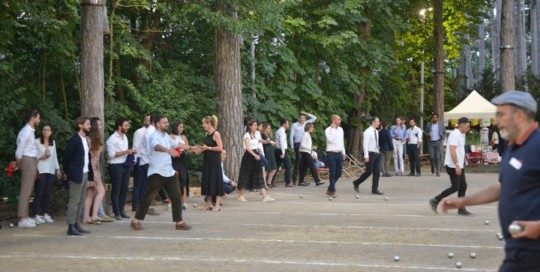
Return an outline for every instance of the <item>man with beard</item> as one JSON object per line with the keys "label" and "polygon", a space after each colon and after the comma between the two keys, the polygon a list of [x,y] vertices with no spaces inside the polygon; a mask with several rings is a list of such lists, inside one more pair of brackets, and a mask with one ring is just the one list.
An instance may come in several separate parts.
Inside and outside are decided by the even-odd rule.
{"label": "man with beard", "polygon": [[36,110],[32,110],[27,117],[27,123],[20,131],[17,137],[16,162],[16,167],[21,169],[21,175],[20,190],[18,206],[18,215],[19,219],[18,227],[27,228],[36,227],[36,222],[28,216],[28,202],[34,188],[38,161],[38,150],[35,144],[35,128],[40,124],[40,113]]}
{"label": "man with beard", "polygon": [[169,123],[167,117],[161,116],[157,118],[156,127],[156,131],[150,136],[148,157],[149,161],[148,175],[149,187],[136,213],[135,217],[131,223],[131,227],[135,230],[143,230],[140,220],[144,220],[149,207],[156,194],[157,194],[163,187],[171,199],[172,207],[173,221],[176,222],[176,230],[188,230],[192,227],[182,220],[182,209],[180,196],[181,196],[178,180],[175,171],[172,166],[172,161],[171,157],[178,157],[176,150],[178,144],[172,140],[167,132]]}
{"label": "man with beard", "polygon": [[537,271],[540,266],[540,166],[540,131],[534,120],[534,116],[537,111],[537,103],[530,93],[519,91],[508,91],[491,100],[493,104],[497,105],[496,114],[496,122],[502,138],[509,141],[502,159],[499,174],[499,182],[475,194],[460,198],[448,197],[441,200],[440,205],[444,212],[465,206],[484,204],[499,201],[498,209],[500,223],[505,241],[505,257],[499,271]]}
{"label": "man with beard", "polygon": [[63,168],[69,184],[69,198],[68,209],[66,219],[68,226],[67,235],[78,236],[89,232],[80,227],[78,219],[82,211],[87,186],[87,182],[93,180],[93,173],[87,137],[91,127],[89,118],[85,116],[81,116],[75,119],[75,124],[77,133],[70,139],[64,153],[63,162]]}
{"label": "man with beard", "polygon": [[130,217],[125,214],[124,210],[129,182],[130,169],[134,162],[134,157],[128,156],[136,153],[135,149],[129,149],[128,139],[126,134],[130,127],[130,125],[127,119],[121,117],[116,120],[115,125],[116,131],[108,139],[106,143],[109,161],[109,173],[111,180],[112,187],[111,194],[111,198],[115,219],[120,221],[122,218],[129,219]]}

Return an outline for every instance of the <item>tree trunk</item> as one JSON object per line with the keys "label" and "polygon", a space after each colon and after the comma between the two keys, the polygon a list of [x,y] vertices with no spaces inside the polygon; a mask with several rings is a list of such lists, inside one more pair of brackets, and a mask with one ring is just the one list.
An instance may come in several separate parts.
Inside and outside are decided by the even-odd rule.
{"label": "tree trunk", "polygon": [[[215,77],[216,87],[219,99],[220,131],[222,136],[224,148],[228,151],[228,158],[225,162],[225,168],[228,175],[232,180],[237,180],[239,173],[240,164],[243,153],[242,133],[243,127],[243,113],[242,90],[240,48],[240,37],[238,33],[233,33],[225,26],[218,26],[215,31]],[[218,12],[232,17],[233,21],[238,21],[236,6],[223,3],[226,1],[218,1],[216,5]]]}
{"label": "tree trunk", "polygon": [[81,0],[81,31],[82,35],[81,48],[81,84],[82,92],[81,103],[82,115],[91,117],[95,116],[104,120],[104,71],[103,48],[103,21],[104,17],[103,10],[105,4],[105,0]]}
{"label": "tree trunk", "polygon": [[514,58],[515,76],[520,81],[526,74],[527,67],[526,58],[525,32],[524,26],[525,27],[523,15],[523,0],[516,0],[516,5],[514,9],[515,13],[514,14],[515,18],[514,23],[514,39],[515,49],[513,53]]}
{"label": "tree trunk", "polygon": [[492,50],[492,71],[495,75],[496,81],[500,81],[500,33],[501,11],[501,4],[502,6],[501,0],[496,0],[494,9],[492,10],[491,23],[491,28]]}
{"label": "tree trunk", "polygon": [[364,125],[363,120],[365,113],[361,108],[365,101],[365,91],[361,88],[357,93],[354,98],[355,105],[358,105],[358,109],[354,110],[352,114],[351,123],[352,125],[349,131],[348,144],[348,148],[349,153],[359,159],[363,158],[362,151],[362,146]]}
{"label": "tree trunk", "polygon": [[480,85],[483,79],[483,72],[485,68],[485,26],[483,22],[479,24],[478,31],[479,38],[478,41],[479,61],[478,60],[479,65],[478,70],[478,79],[477,81]]}
{"label": "tree trunk", "polygon": [[444,55],[443,40],[444,36],[443,17],[443,0],[433,0],[434,15],[433,13],[434,27],[435,51],[435,56],[434,87],[433,108],[433,112],[438,113],[441,120],[444,120]]}
{"label": "tree trunk", "polygon": [[531,51],[531,66],[532,74],[536,77],[540,76],[540,40],[539,42],[540,35],[539,30],[540,32],[540,3],[538,3],[538,0],[531,0],[530,11],[530,19]]}
{"label": "tree trunk", "polygon": [[[470,45],[466,44],[465,43],[463,50],[464,59],[465,63],[465,69],[466,83],[465,87],[468,92],[473,89],[474,85],[474,80],[472,68],[471,53]],[[468,41],[470,37],[467,36]]]}
{"label": "tree trunk", "polygon": [[514,68],[513,61],[513,45],[514,37],[513,28],[514,0],[502,0],[501,15],[501,42],[500,46],[501,54],[501,78],[502,92],[516,89],[515,88]]}

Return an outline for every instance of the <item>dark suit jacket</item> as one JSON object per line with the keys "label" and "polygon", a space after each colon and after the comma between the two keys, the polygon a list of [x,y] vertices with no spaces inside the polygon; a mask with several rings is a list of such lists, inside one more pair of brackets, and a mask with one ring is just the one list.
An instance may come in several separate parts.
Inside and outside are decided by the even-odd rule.
{"label": "dark suit jacket", "polygon": [[392,151],[394,150],[391,136],[390,135],[390,131],[389,133],[388,129],[385,128],[379,131],[379,143],[380,151]]}
{"label": "dark suit jacket", "polygon": [[[437,124],[438,124],[439,128],[439,133],[441,142],[444,142],[446,135],[445,127],[444,126],[443,122],[442,122],[439,120]],[[425,128],[424,132],[430,141],[431,140],[429,136],[430,131],[431,133],[432,122],[428,122]]]}
{"label": "dark suit jacket", "polygon": [[88,156],[89,163],[88,168],[89,169],[88,176],[88,181],[93,181],[93,171],[91,161],[90,152],[85,154],[83,145],[81,137],[77,133],[72,137],[71,137],[65,150],[63,158],[63,167],[64,171],[67,175],[68,180],[72,181],[79,184],[82,183],[83,175],[83,171],[85,159],[84,156]]}

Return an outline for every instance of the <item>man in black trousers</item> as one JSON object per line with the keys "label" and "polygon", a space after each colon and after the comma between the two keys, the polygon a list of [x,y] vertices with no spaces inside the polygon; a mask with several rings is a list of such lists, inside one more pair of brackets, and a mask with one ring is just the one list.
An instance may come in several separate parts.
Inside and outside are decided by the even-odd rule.
{"label": "man in black trousers", "polygon": [[354,190],[358,193],[359,191],[359,185],[363,182],[370,176],[373,174],[372,183],[372,194],[379,195],[384,195],[378,189],[380,173],[380,164],[379,141],[379,137],[377,128],[379,127],[380,121],[378,117],[374,117],[371,121],[371,126],[366,129],[363,134],[363,142],[364,158],[366,165],[366,170],[357,180],[353,181]]}

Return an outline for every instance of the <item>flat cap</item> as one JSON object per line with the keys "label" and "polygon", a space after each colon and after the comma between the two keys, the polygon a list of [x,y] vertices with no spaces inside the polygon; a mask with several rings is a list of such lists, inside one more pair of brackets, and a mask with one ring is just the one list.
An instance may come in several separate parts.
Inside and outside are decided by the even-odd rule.
{"label": "flat cap", "polygon": [[494,98],[491,102],[496,105],[511,104],[529,111],[533,113],[537,113],[537,102],[530,93],[522,91],[508,91]]}

